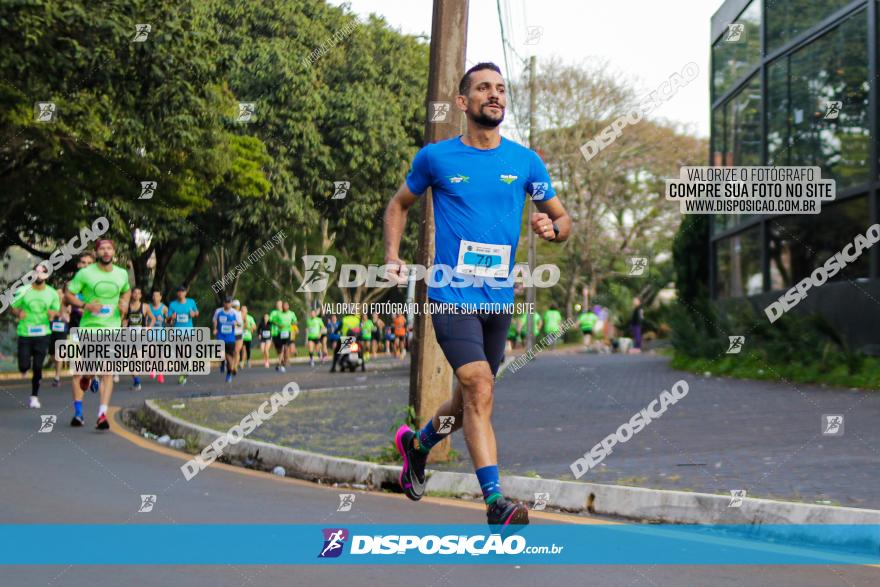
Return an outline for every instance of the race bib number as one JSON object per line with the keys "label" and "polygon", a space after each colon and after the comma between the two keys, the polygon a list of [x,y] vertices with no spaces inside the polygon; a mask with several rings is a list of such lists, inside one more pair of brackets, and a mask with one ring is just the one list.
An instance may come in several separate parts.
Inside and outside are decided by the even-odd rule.
{"label": "race bib number", "polygon": [[227,334],[232,332],[234,330],[233,329],[232,325],[224,324],[225,325],[221,325],[220,329],[221,333]]}
{"label": "race bib number", "polygon": [[49,329],[44,325],[38,325],[34,326],[28,326],[28,334],[31,336],[42,336],[47,334]]}
{"label": "race bib number", "polygon": [[283,339],[289,339],[290,337],[290,332],[288,331],[281,331],[280,334],[280,338]]}
{"label": "race bib number", "polygon": [[271,331],[269,330],[263,330],[262,333],[262,337],[265,338],[270,338],[271,334]]}
{"label": "race bib number", "polygon": [[100,311],[91,313],[95,316],[108,316],[112,314],[113,310],[113,305],[102,305]]}
{"label": "race bib number", "polygon": [[462,240],[460,246],[456,271],[460,274],[507,279],[509,272],[511,247],[507,245],[488,244]]}
{"label": "race bib number", "polygon": [[65,328],[66,326],[65,322],[61,321],[55,321],[51,323],[51,328],[53,332],[57,332],[61,333],[65,332]]}
{"label": "race bib number", "polygon": [[177,314],[176,317],[176,322],[179,324],[184,324],[189,322],[189,315],[185,314]]}

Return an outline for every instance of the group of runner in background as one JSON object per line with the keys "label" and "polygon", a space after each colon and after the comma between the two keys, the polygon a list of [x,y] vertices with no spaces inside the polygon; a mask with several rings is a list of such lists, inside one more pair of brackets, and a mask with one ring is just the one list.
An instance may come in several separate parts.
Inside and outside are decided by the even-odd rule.
{"label": "group of runner in background", "polygon": [[[56,341],[67,339],[71,328],[139,327],[144,328],[193,328],[200,311],[194,299],[188,298],[186,286],[177,288],[175,299],[166,305],[160,291],[152,291],[149,302],[144,300],[141,288],[130,288],[127,270],[112,263],[115,252],[112,240],[98,241],[95,254],[85,253],[79,257],[75,277],[59,291],[47,283],[48,272],[41,266],[37,267],[34,282],[19,289],[10,307],[18,320],[18,366],[21,373],[32,372],[30,407],[40,408],[39,391],[45,359],[52,355],[54,360],[53,388],[60,386],[63,363],[54,356]],[[274,308],[257,320],[240,301],[228,296],[212,315],[211,326],[214,337],[225,344],[225,359],[219,368],[226,381],[231,382],[241,368],[250,368],[253,342],[257,338],[264,368],[269,368],[272,348],[277,356],[276,370],[284,372],[293,357],[297,356],[298,318],[287,301],[278,300]],[[383,354],[404,360],[412,342],[412,326],[403,314],[382,317],[376,313],[323,316],[312,309],[305,320],[305,337],[310,366],[332,357],[331,372],[335,372],[342,343],[348,336],[360,342],[365,360]],[[584,309],[576,305],[576,323],[581,332],[585,349],[609,353],[612,333],[608,310],[599,306]],[[114,384],[119,382],[119,375],[84,376],[73,377],[74,426],[81,426],[84,421],[82,410],[83,391],[100,392],[98,429],[109,427],[105,416]],[[533,326],[535,337],[548,335],[553,347],[563,335],[563,315],[552,305],[547,311],[534,314]],[[508,334],[508,349],[525,347],[528,316],[523,313],[513,318]],[[633,352],[640,348],[643,314],[640,301],[635,299],[631,322]],[[141,390],[141,377],[136,375],[132,377],[132,389]],[[153,372],[148,376],[164,384],[164,374]],[[187,376],[180,375],[177,383],[186,384]]]}

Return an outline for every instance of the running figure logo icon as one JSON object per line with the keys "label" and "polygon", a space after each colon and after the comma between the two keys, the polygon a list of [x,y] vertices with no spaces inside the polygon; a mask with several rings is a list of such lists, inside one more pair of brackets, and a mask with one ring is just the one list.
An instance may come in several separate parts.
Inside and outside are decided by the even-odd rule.
{"label": "running figure logo icon", "polygon": [[437,434],[447,434],[451,432],[453,427],[455,423],[455,416],[439,416],[440,426],[438,430],[437,429]]}
{"label": "running figure logo icon", "polygon": [[729,336],[729,347],[726,354],[739,354],[741,351],[744,343],[745,337],[743,336]]}
{"label": "running figure logo icon", "polygon": [[843,105],[843,101],[828,101],[825,105],[826,112],[823,118],[827,120],[834,120],[838,119],[840,113]]}
{"label": "running figure logo icon", "polygon": [[350,533],[345,529],[339,528],[337,529],[323,529],[322,531],[324,536],[323,547],[317,558],[335,558],[340,556],[343,551],[344,544]]}
{"label": "running figure logo icon", "polygon": [[629,275],[634,276],[640,276],[644,274],[647,268],[648,264],[648,259],[644,257],[631,257],[629,260],[631,265]]}
{"label": "running figure logo icon", "polygon": [[829,436],[842,436],[844,431],[844,415],[824,414],[822,417],[822,435]]}
{"label": "running figure logo icon", "polygon": [[157,499],[157,495],[147,495],[141,494],[141,504],[138,510],[138,513],[148,513],[152,511],[156,503]]}
{"label": "running figure logo icon", "polygon": [[136,42],[141,43],[146,41],[151,30],[151,24],[136,24],[135,26],[136,30],[135,35],[131,42]]}
{"label": "running figure logo icon", "polygon": [[728,25],[728,29],[727,34],[725,37],[725,42],[730,43],[738,43],[743,41],[745,36],[745,25],[741,23],[733,23]]}
{"label": "running figure logo icon", "polygon": [[350,188],[350,181],[334,181],[334,193],[331,199],[345,199],[347,192]]}
{"label": "running figure logo icon", "polygon": [[731,496],[730,502],[727,507],[732,508],[737,508],[741,507],[744,498],[746,497],[747,491],[742,489],[736,490],[730,490]]}
{"label": "running figure logo icon", "polygon": [[41,424],[38,433],[49,433],[53,430],[54,426],[57,421],[57,415],[41,415]]}
{"label": "running figure logo icon", "polygon": [[543,34],[543,26],[528,26],[527,29],[527,35],[526,39],[524,43],[527,45],[534,45],[539,43]]}
{"label": "running figure logo icon", "polygon": [[532,185],[531,199],[534,201],[540,201],[544,199],[549,188],[549,182],[532,182],[531,187]]}
{"label": "running figure logo icon", "polygon": [[239,110],[237,118],[237,122],[251,122],[253,117],[255,113],[255,103],[249,103],[239,102]]}
{"label": "running figure logo icon", "polygon": [[546,492],[537,492],[533,495],[535,496],[533,505],[532,510],[539,511],[543,511],[546,507],[550,500],[550,494]]}
{"label": "running figure logo icon", "polygon": [[297,291],[302,292],[318,293],[326,290],[328,283],[330,274],[335,270],[336,262],[336,257],[329,255],[306,255],[302,257],[305,269],[305,273],[303,282]]}
{"label": "running figure logo icon", "polygon": [[351,347],[354,343],[356,339],[354,336],[342,336],[339,353],[341,355],[351,353]]}
{"label": "running figure logo icon", "polygon": [[451,108],[451,103],[447,102],[430,102],[431,114],[431,118],[430,120],[432,123],[437,122],[441,123],[446,122]]}
{"label": "running figure logo icon", "polygon": [[35,118],[36,122],[53,122],[56,111],[56,104],[52,102],[37,102],[35,105]]}
{"label": "running figure logo icon", "polygon": [[339,494],[340,502],[336,512],[347,512],[352,510],[353,504],[355,500],[355,494]]}
{"label": "running figure logo icon", "polygon": [[138,200],[147,200],[152,199],[155,191],[157,187],[157,181],[141,181],[141,192]]}

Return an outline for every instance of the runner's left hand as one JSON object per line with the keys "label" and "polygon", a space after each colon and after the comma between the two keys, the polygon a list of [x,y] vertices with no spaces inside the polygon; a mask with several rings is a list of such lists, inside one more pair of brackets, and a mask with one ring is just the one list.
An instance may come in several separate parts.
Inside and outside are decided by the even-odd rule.
{"label": "runner's left hand", "polygon": [[536,235],[545,240],[555,240],[555,233],[553,229],[553,223],[549,216],[545,213],[533,213],[531,219],[532,228]]}

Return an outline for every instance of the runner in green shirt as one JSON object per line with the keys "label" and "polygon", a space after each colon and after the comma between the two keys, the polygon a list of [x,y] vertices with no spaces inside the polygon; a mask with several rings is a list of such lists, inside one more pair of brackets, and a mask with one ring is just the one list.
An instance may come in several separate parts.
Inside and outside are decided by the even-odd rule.
{"label": "runner in green shirt", "polygon": [[[84,329],[105,328],[121,328],[122,316],[128,312],[130,289],[127,270],[112,263],[116,251],[112,240],[104,239],[96,242],[97,262],[80,269],[67,287],[66,299],[71,305],[84,309],[79,327]],[[113,374],[103,374],[100,390],[101,400],[96,428],[100,430],[109,430],[109,423],[106,415],[112,393]],[[73,390],[75,413],[70,426],[81,427],[84,422],[82,414],[82,398],[84,390],[89,386],[92,376],[83,374],[80,378],[74,377]],[[81,294],[82,299],[76,295]]]}
{"label": "runner in green shirt", "polygon": [[274,310],[270,316],[270,322],[275,326],[277,334],[273,339],[279,358],[279,365],[276,366],[276,370],[282,372],[286,372],[286,366],[290,350],[289,346],[291,342],[292,334],[292,326],[296,321],[296,316],[289,308],[289,303],[285,301],[282,304],[282,311]]}
{"label": "runner in green shirt", "polygon": [[269,315],[270,328],[271,336],[274,340],[278,334],[278,330],[275,318],[277,314],[281,312],[283,307],[283,303],[280,299],[276,303],[276,308],[271,311]]}
{"label": "runner in green shirt", "polygon": [[24,375],[30,368],[32,372],[31,384],[32,388],[29,408],[41,408],[38,396],[42,373],[42,367],[49,350],[51,336],[50,323],[58,314],[61,308],[57,290],[46,283],[48,272],[44,265],[38,265],[34,274],[36,278],[32,284],[24,286],[15,293],[11,306],[13,314],[18,318],[17,337],[18,370]]}
{"label": "runner in green shirt", "polygon": [[326,332],[326,328],[321,317],[318,316],[316,310],[311,310],[306,323],[307,339],[310,366],[315,366],[314,355],[316,349],[323,365],[325,358],[321,341],[322,334]]}
{"label": "runner in green shirt", "polygon": [[243,348],[245,359],[245,367],[250,368],[250,362],[252,338],[257,326],[254,318],[249,314],[247,306],[242,305],[241,310],[245,323],[243,333]]}
{"label": "runner in green shirt", "polygon": [[342,317],[341,335],[344,336],[354,335],[353,331],[354,331],[360,328],[360,320],[356,315],[348,314]]}
{"label": "runner in green shirt", "polygon": [[[528,313],[523,313],[519,315],[518,330],[520,337],[524,345],[527,338],[527,330]],[[543,323],[540,314],[534,314],[533,323],[533,333],[536,338],[540,334]]]}
{"label": "runner in green shirt", "polygon": [[508,350],[514,350],[517,346],[517,342],[521,336],[519,334],[520,330],[520,320],[521,314],[516,314],[513,318],[510,323],[507,336],[508,344]]}
{"label": "runner in green shirt", "polygon": [[578,316],[578,322],[582,333],[584,348],[590,348],[592,332],[598,317],[593,311],[586,307]]}
{"label": "runner in green shirt", "polygon": [[543,316],[544,330],[545,335],[549,337],[548,341],[551,348],[555,348],[558,339],[561,331],[562,316],[558,309],[553,305],[548,309]]}
{"label": "runner in green shirt", "polygon": [[363,345],[364,349],[364,360],[368,361],[371,355],[370,353],[375,326],[374,322],[364,313],[361,318],[361,324],[360,322],[361,331],[360,338],[365,344]]}

